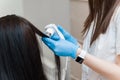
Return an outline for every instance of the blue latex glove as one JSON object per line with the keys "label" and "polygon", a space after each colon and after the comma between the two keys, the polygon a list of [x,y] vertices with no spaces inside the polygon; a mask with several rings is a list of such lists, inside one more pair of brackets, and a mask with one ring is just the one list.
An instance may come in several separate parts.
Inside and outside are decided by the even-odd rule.
{"label": "blue latex glove", "polygon": [[42,40],[54,53],[59,56],[66,56],[64,57],[68,56],[72,57],[74,59],[76,58],[77,48],[78,50],[79,46],[77,46],[74,44],[66,40],[61,39],[57,40],[54,40],[50,38],[42,38]]}
{"label": "blue latex glove", "polygon": [[[77,39],[75,39],[72,35],[62,28],[62,26],[58,25],[57,27],[60,32],[62,33],[65,38],[65,40],[66,40],[73,43],[73,44],[78,45],[78,43]],[[56,40],[60,39],[57,34],[56,32],[53,36],[50,37],[55,40]]]}

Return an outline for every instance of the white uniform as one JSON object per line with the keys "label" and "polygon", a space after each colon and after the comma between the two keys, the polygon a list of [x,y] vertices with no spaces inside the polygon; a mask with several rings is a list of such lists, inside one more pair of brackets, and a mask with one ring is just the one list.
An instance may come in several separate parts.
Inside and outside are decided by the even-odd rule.
{"label": "white uniform", "polygon": [[[84,40],[83,45],[83,49],[92,55],[93,55],[101,59],[107,60],[108,61],[115,62],[115,56],[120,54],[120,7],[117,7],[115,11],[113,16],[112,17],[111,21],[107,30],[105,34],[101,34],[95,42],[90,46],[90,42],[92,31],[93,24],[92,22],[91,27],[87,35]],[[82,67],[82,80],[108,80],[108,79],[101,75],[97,73],[88,67],[84,65]]]}

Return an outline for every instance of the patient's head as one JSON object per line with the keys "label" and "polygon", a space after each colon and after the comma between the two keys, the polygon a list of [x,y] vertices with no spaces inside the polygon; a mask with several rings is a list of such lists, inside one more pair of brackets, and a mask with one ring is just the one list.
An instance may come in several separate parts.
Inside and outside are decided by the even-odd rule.
{"label": "patient's head", "polygon": [[32,28],[35,25],[33,25],[28,21],[25,19],[21,17],[19,17],[15,15],[9,15],[0,18],[0,80],[46,80],[44,73],[40,56],[41,52],[40,52],[38,44],[35,33]]}

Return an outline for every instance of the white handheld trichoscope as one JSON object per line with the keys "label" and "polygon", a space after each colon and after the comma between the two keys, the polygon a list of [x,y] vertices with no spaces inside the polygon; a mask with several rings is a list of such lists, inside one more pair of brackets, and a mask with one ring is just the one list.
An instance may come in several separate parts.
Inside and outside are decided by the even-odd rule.
{"label": "white handheld trichoscope", "polygon": [[59,34],[58,35],[61,39],[65,39],[62,33],[60,32],[55,24],[50,24],[46,26],[45,27],[45,34],[50,37],[55,33]]}
{"label": "white handheld trichoscope", "polygon": [[[62,33],[60,32],[55,24],[50,24],[46,26],[45,27],[45,34],[50,37],[55,33],[57,33],[60,38],[65,40],[65,39]],[[67,72],[68,62],[69,59],[70,58],[66,57],[65,65],[64,69],[61,69],[62,73],[61,72],[62,76],[61,75],[62,80],[65,80],[66,72]]]}

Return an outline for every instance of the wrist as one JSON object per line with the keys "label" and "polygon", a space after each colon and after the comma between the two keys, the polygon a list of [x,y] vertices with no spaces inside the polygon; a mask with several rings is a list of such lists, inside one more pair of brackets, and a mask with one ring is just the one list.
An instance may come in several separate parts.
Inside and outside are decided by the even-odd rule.
{"label": "wrist", "polygon": [[78,48],[76,55],[77,56],[75,60],[77,62],[81,64],[82,64],[87,53],[87,52],[83,50],[80,48]]}
{"label": "wrist", "polygon": [[76,56],[80,55],[80,54],[82,50],[83,49],[79,48],[77,50]]}

